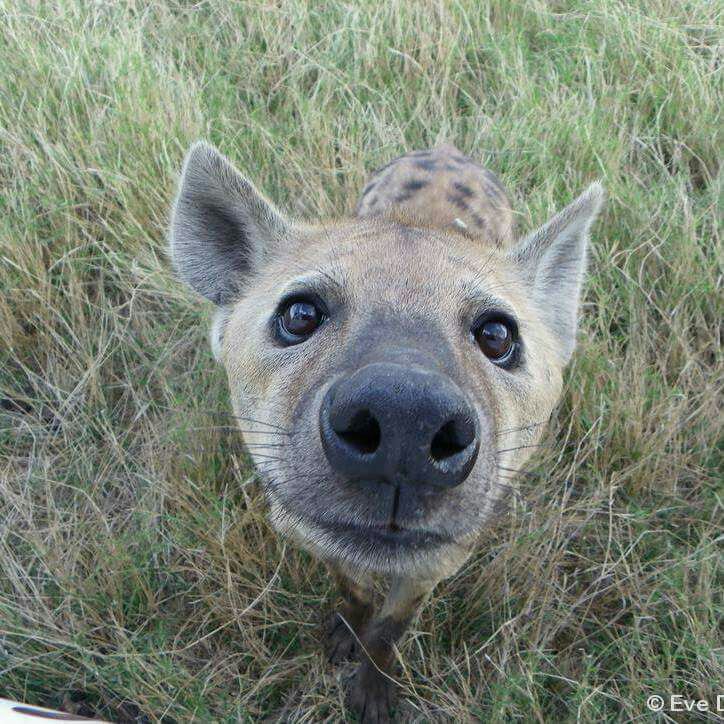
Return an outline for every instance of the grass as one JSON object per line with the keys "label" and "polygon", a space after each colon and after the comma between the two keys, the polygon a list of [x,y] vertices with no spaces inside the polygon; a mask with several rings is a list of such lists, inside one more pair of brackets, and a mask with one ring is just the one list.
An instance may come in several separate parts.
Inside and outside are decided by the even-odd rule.
{"label": "grass", "polygon": [[343,717],[344,670],[328,669],[318,647],[318,624],[335,597],[320,565],[276,539],[265,522],[263,502],[237,433],[223,424],[229,408],[222,371],[212,361],[205,339],[209,308],[171,278],[164,239],[169,204],[185,147],[199,136],[216,142],[280,204],[299,216],[324,217],[350,211],[368,171],[399,153],[447,139],[489,164],[513,190],[523,229],[542,222],[597,177],[603,179],[611,198],[597,227],[580,344],[544,450],[521,486],[510,514],[482,539],[476,556],[437,592],[401,649],[404,664],[400,717],[416,721],[629,721],[653,718],[644,705],[650,693],[712,699],[722,691],[721,464],[721,243],[719,217],[722,98],[718,5],[704,0],[489,1],[324,3],[122,2],[0,2],[0,695],[122,721],[336,721]]}

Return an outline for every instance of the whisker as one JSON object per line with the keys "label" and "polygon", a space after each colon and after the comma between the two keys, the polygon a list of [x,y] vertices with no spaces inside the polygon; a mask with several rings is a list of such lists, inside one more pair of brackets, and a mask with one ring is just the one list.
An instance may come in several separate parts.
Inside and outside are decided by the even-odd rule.
{"label": "whisker", "polygon": [[496,437],[500,435],[507,434],[511,434],[515,432],[521,432],[544,424],[548,421],[540,421],[542,422],[530,423],[530,424],[514,428],[511,428],[498,431],[495,433]]}
{"label": "whisker", "polygon": [[208,414],[214,415],[231,417],[236,420],[265,426],[288,433],[288,429],[282,426],[260,420],[247,416],[239,415],[229,412],[212,411]]}
{"label": "whisker", "polygon": [[232,424],[228,425],[213,425],[194,427],[184,428],[188,432],[196,432],[217,430],[236,431],[244,435],[251,434],[273,435],[291,437],[291,433],[284,433],[273,430],[248,430],[240,429],[237,425]]}
{"label": "whisker", "polygon": [[522,501],[523,497],[521,491],[514,486],[504,482],[498,481],[497,485],[502,488],[503,488],[506,493],[514,496],[517,500]]}
{"label": "whisker", "polygon": [[270,463],[278,463],[277,467],[284,467],[287,463],[286,459],[280,458],[275,458],[272,456],[260,456],[266,459],[261,459],[256,462],[256,467],[260,468],[263,466],[267,466],[263,469],[267,470],[270,469]]}
{"label": "whisker", "polygon": [[272,476],[279,471],[283,470],[284,466],[278,465],[271,467],[262,467],[261,464],[256,466],[256,473],[257,479],[261,480],[265,482],[268,480],[265,476]]}
{"label": "whisker", "polygon": [[[287,428],[248,416],[242,415],[237,415],[232,412],[220,410],[211,410],[202,408],[204,413],[214,416],[230,417],[240,421],[246,421],[255,424],[261,425],[283,431],[288,434]],[[173,407],[166,405],[159,405],[160,408],[168,411],[179,412],[179,408]]]}
{"label": "whisker", "polygon": [[183,428],[187,432],[193,432],[215,430],[238,430],[238,427],[235,425],[210,425],[206,426]]}
{"label": "whisker", "polygon": [[532,475],[540,477],[545,477],[541,473],[537,473],[532,471],[521,469],[512,468],[498,465],[496,469],[502,470],[513,473],[523,475]]}
{"label": "whisker", "polygon": [[237,430],[244,435],[252,434],[269,435],[275,435],[283,437],[291,437],[293,433],[285,433],[279,432],[272,430],[247,430],[239,428],[235,426],[230,426]]}
{"label": "whisker", "polygon": [[256,469],[260,471],[267,472],[271,472],[278,469],[285,468],[284,461],[277,459],[266,459],[264,460],[259,460],[255,465]]}
{"label": "whisker", "polygon": [[525,449],[544,447],[546,443],[537,443],[539,444],[524,445],[516,447],[499,450],[496,450],[496,454],[500,454]]}

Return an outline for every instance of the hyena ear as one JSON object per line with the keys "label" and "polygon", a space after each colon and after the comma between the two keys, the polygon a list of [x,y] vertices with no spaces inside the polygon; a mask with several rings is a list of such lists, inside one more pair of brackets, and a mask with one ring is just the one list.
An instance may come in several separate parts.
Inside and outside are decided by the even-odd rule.
{"label": "hyena ear", "polygon": [[245,279],[257,270],[291,232],[291,226],[267,199],[222,155],[212,146],[204,142],[197,142],[189,149],[184,164],[170,223],[170,250],[173,263],[180,277],[196,291],[218,305],[228,304],[241,291]]}
{"label": "hyena ear", "polygon": [[575,346],[580,292],[585,271],[589,230],[601,208],[605,197],[604,188],[598,183],[593,183],[578,198],[536,231],[528,235],[510,252],[510,256],[522,269],[532,289],[535,302],[542,311],[547,322],[559,341],[564,362],[569,361]]}

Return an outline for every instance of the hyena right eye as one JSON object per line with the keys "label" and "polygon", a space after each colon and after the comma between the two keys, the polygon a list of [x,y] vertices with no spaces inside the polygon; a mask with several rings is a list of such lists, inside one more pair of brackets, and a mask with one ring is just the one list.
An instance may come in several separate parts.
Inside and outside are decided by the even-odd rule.
{"label": "hyena right eye", "polygon": [[275,328],[277,339],[282,345],[287,346],[298,344],[308,339],[325,320],[326,315],[321,305],[310,299],[297,298],[283,302],[277,313],[275,321]]}

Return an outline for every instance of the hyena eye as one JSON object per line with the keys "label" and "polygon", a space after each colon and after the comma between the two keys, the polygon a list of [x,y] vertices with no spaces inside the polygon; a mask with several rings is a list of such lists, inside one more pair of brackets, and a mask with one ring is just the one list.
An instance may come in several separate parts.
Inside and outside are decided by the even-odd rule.
{"label": "hyena eye", "polygon": [[311,336],[324,320],[325,316],[319,307],[313,301],[296,299],[286,302],[281,308],[277,316],[277,331],[280,341],[287,345],[291,345],[301,343]]}
{"label": "hyena eye", "polygon": [[486,316],[474,324],[473,334],[478,345],[483,353],[493,362],[498,365],[506,368],[512,366],[517,360],[519,348],[517,327],[513,321],[503,316]]}

